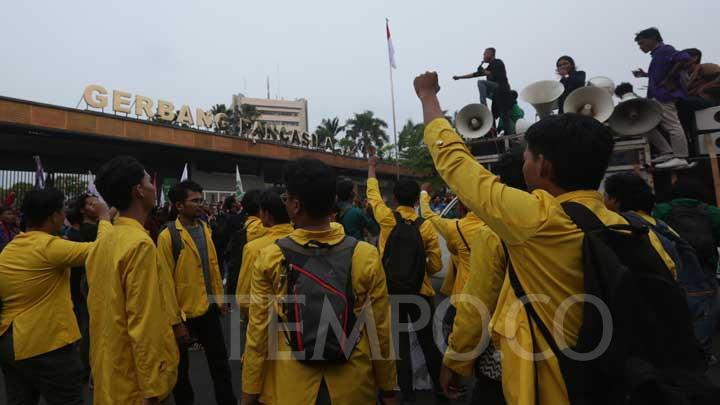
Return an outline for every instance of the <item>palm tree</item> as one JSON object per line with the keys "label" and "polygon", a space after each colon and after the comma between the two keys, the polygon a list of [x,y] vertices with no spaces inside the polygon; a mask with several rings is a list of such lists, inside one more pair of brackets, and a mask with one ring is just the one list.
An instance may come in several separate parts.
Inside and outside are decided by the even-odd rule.
{"label": "palm tree", "polygon": [[331,119],[323,119],[320,124],[316,129],[315,133],[317,137],[318,145],[324,145],[328,138],[332,140],[333,146],[336,142],[337,138],[336,138],[339,133],[345,130],[346,126],[340,125],[339,118],[336,117]]}
{"label": "palm tree", "polygon": [[352,139],[346,136],[339,140],[338,144],[338,149],[340,153],[346,156],[355,156],[357,152],[357,143]]}
{"label": "palm tree", "polygon": [[366,111],[360,114],[355,113],[355,116],[347,121],[346,125],[349,129],[347,131],[347,135],[350,139],[354,140],[361,151],[364,158],[368,157],[368,147],[373,146],[379,150],[387,143],[389,142],[389,138],[385,131],[387,127],[387,123],[381,119],[374,116],[373,111]]}
{"label": "palm tree", "polygon": [[[220,122],[216,122],[215,126],[214,131],[218,133],[225,132],[233,127],[233,121],[234,115],[232,110],[228,108],[225,104],[215,104],[210,110],[214,118],[215,117],[222,112],[227,117],[222,126]],[[227,128],[222,128],[224,124]]]}

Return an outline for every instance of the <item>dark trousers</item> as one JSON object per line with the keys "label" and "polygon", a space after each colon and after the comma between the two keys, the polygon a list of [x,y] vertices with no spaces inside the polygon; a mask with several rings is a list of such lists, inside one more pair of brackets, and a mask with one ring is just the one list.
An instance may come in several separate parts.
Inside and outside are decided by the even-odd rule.
{"label": "dark trousers", "polygon": [[480,404],[487,405],[505,405],[505,401],[501,382],[492,379],[480,373],[476,373],[476,382],[472,392],[472,394],[468,403],[470,405]]}
{"label": "dark trousers", "polygon": [[[214,387],[216,401],[217,405],[237,405],[237,400],[233,391],[230,368],[220,320],[219,309],[216,304],[212,304],[206,314],[186,321],[186,325],[191,336],[197,339],[203,347]],[[189,371],[189,357],[187,345],[180,345],[180,360],[178,370],[178,380],[173,392],[176,405],[194,404],[194,393],[191,385]]]}
{"label": "dark trousers", "polygon": [[84,402],[82,389],[83,385],[83,367],[76,346],[71,344],[50,352],[27,359],[16,361],[14,355],[12,331],[7,331],[0,339],[0,362],[3,371],[8,405],[24,405],[37,404],[42,396],[48,405],[82,405]]}
{"label": "dark trousers", "polygon": [[[439,380],[441,363],[442,360],[440,352],[434,341],[433,332],[432,321],[423,327],[415,331],[416,336],[424,354],[426,365],[436,391],[440,390]],[[411,349],[409,339],[409,333],[405,332],[401,332],[399,336],[399,358],[397,362],[398,381],[405,401],[414,399],[413,370],[411,358]],[[416,305],[408,303],[399,303],[398,310],[399,321],[405,323],[418,321],[421,314],[421,309]],[[434,314],[434,302],[432,297],[421,296],[421,298],[427,301],[431,309],[431,315]]]}

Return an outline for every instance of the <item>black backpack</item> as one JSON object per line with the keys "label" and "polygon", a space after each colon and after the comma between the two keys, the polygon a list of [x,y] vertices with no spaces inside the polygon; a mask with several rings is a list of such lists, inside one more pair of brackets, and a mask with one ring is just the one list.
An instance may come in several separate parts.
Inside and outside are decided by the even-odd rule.
{"label": "black backpack", "polygon": [[181,236],[178,229],[177,229],[175,221],[170,221],[166,223],[166,225],[171,237],[172,250],[174,262],[176,263],[184,246]]}
{"label": "black backpack", "polygon": [[[648,228],[629,225],[605,225],[586,207],[577,203],[570,202],[561,204],[566,213],[584,233],[583,250],[584,293],[599,298],[609,310],[610,323],[603,326],[603,315],[596,305],[583,305],[583,320],[575,347],[573,360],[570,347],[559,348],[549,329],[526,298],[526,294],[515,273],[512,263],[508,261],[510,282],[518,298],[523,301],[529,320],[537,326],[557,358],[571,404],[575,405],[716,404],[720,396],[720,391],[709,382],[704,374],[706,368],[700,346],[695,338],[685,295],[650,242]],[[607,349],[590,356],[601,343],[608,344]],[[603,341],[603,332],[611,332],[610,339]],[[577,360],[578,355],[588,355],[585,361]],[[531,326],[533,342],[538,340]],[[539,393],[536,374],[536,399]]]}
{"label": "black backpack", "polygon": [[715,274],[718,260],[717,245],[714,235],[711,218],[708,212],[708,207],[705,203],[700,203],[694,206],[690,206],[682,204],[671,203],[671,210],[664,221],[695,249],[697,255],[706,271]]}
{"label": "black backpack", "polygon": [[286,299],[283,304],[288,324],[294,325],[293,330],[286,330],[285,334],[296,360],[310,364],[341,364],[348,361],[356,344],[359,340],[359,334],[350,334],[355,331],[356,317],[354,311],[355,298],[352,286],[352,257],[358,240],[346,236],[339,244],[331,245],[310,241],[305,245],[301,245],[287,237],[276,241],[284,256],[283,275],[287,281]]}
{"label": "black backpack", "polygon": [[420,216],[414,221],[404,220],[398,212],[394,212],[396,225],[390,233],[385,246],[382,261],[390,294],[418,294],[422,286],[426,270],[426,254],[420,228],[424,221]]}
{"label": "black backpack", "polygon": [[244,247],[247,243],[247,229],[244,225],[243,228],[234,232],[227,245],[225,252],[225,259],[227,263],[227,274],[226,293],[230,295],[235,295],[238,280],[243,258]]}

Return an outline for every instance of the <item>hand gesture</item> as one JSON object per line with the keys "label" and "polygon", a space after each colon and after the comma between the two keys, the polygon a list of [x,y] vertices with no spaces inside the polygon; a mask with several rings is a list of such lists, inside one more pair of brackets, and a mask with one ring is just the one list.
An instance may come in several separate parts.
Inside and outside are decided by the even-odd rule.
{"label": "hand gesture", "polygon": [[440,90],[440,88],[438,80],[438,76],[436,72],[427,72],[416,77],[414,81],[414,86],[417,96],[421,99],[429,96],[431,97],[436,95]]}

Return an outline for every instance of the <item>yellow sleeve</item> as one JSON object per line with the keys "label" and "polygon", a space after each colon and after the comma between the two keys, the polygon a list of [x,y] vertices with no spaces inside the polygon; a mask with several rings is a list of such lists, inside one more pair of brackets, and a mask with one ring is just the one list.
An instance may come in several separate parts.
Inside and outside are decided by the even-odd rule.
{"label": "yellow sleeve", "polygon": [[[451,235],[455,228],[455,220],[444,218],[440,215],[432,211],[429,204],[430,200],[430,195],[426,192],[422,190],[420,198],[420,210],[423,218],[431,222],[439,234],[447,241],[451,240]],[[453,245],[451,253],[455,254],[457,253]],[[450,243],[448,243],[448,247],[451,248]]]}
{"label": "yellow sleeve", "polygon": [[[457,312],[449,339],[449,346],[444,356],[443,363],[452,370],[462,375],[468,376],[472,374],[475,358],[481,353],[472,353],[481,342],[484,333],[489,333],[488,323],[496,307],[505,276],[506,258],[499,238],[488,228],[484,228],[477,236],[471,247],[471,271],[462,296],[456,296],[454,302]],[[488,311],[483,314],[485,307]]]}
{"label": "yellow sleeve", "polygon": [[175,263],[172,251],[172,244],[169,231],[165,228],[158,237],[157,246],[157,264],[159,276],[160,287],[162,294],[164,303],[169,316],[171,325],[176,325],[184,321],[184,316],[178,302],[174,277]]}
{"label": "yellow sleeve", "polygon": [[242,311],[248,311],[250,304],[247,298],[243,300],[238,299],[242,296],[248,296],[251,292],[251,282],[253,275],[253,268],[257,255],[256,249],[249,249],[252,244],[246,244],[243,249],[243,258],[239,273],[236,291],[236,300]]}
{"label": "yellow sleeve", "polygon": [[[249,310],[249,319],[246,338],[246,345],[242,370],[242,392],[249,394],[261,394],[265,373],[265,363],[268,356],[268,331],[270,319],[270,311],[274,304],[274,298],[271,274],[275,271],[280,271],[274,266],[280,266],[281,261],[277,259],[273,265],[269,255],[270,249],[265,249],[259,253],[257,258],[250,267],[252,279],[250,291],[252,296],[252,300]],[[273,246],[271,249],[280,249]]]}
{"label": "yellow sleeve", "polygon": [[71,267],[78,267],[83,266],[90,251],[101,235],[105,233],[112,225],[106,221],[100,221],[98,225],[98,234],[95,242],[74,242],[58,237],[52,237],[45,248],[46,258],[55,267],[64,268]]}
{"label": "yellow sleeve", "polygon": [[428,147],[438,173],[463,202],[494,231],[505,241],[510,244],[520,244],[535,234],[547,215],[550,208],[534,195],[502,184],[497,177],[477,162],[464,143],[445,119],[436,119],[427,126],[424,133],[424,140]]}
{"label": "yellow sleeve", "polygon": [[428,223],[423,223],[420,230],[422,238],[424,242],[426,253],[426,258],[427,262],[426,267],[426,271],[429,277],[430,276],[438,272],[442,269],[442,262],[439,242],[437,234],[433,228],[433,226]]}
{"label": "yellow sleeve", "polygon": [[374,375],[381,391],[393,391],[397,378],[396,365],[392,355],[391,326],[391,318],[389,298],[385,276],[377,249],[363,243],[357,247],[353,257],[353,269],[361,268],[368,272],[367,296],[370,301],[377,335],[377,341],[373,343],[374,339],[370,339],[371,346],[375,344],[380,346],[372,348],[371,353],[379,353],[379,357],[373,356],[372,365]]}
{"label": "yellow sleeve", "polygon": [[161,332],[163,328],[170,328],[166,314],[161,307],[161,297],[157,265],[156,249],[151,241],[142,241],[136,248],[129,251],[128,256],[124,258],[125,298],[125,308],[128,332],[131,344],[129,356],[134,360],[135,371],[140,389],[143,398],[149,398],[158,397],[168,392],[168,387],[163,387],[167,383],[166,370],[166,334]]}
{"label": "yellow sleeve", "polygon": [[456,261],[458,260],[456,256],[452,254],[449,264],[443,283],[440,289],[440,293],[448,297],[452,296],[453,291],[456,278],[457,274],[456,275],[457,268]]}
{"label": "yellow sleeve", "polygon": [[216,248],[213,241],[212,232],[209,225],[205,224],[204,226],[206,231],[206,238],[210,251],[215,254],[209,254],[209,259],[210,265],[212,290],[215,297],[215,301],[219,304],[225,303],[224,297],[225,297],[220,270]]}
{"label": "yellow sleeve", "polygon": [[394,217],[393,212],[384,202],[380,192],[378,180],[374,178],[368,178],[367,183],[367,196],[368,202],[371,206],[375,220],[381,227],[390,228],[396,226],[396,221]]}

